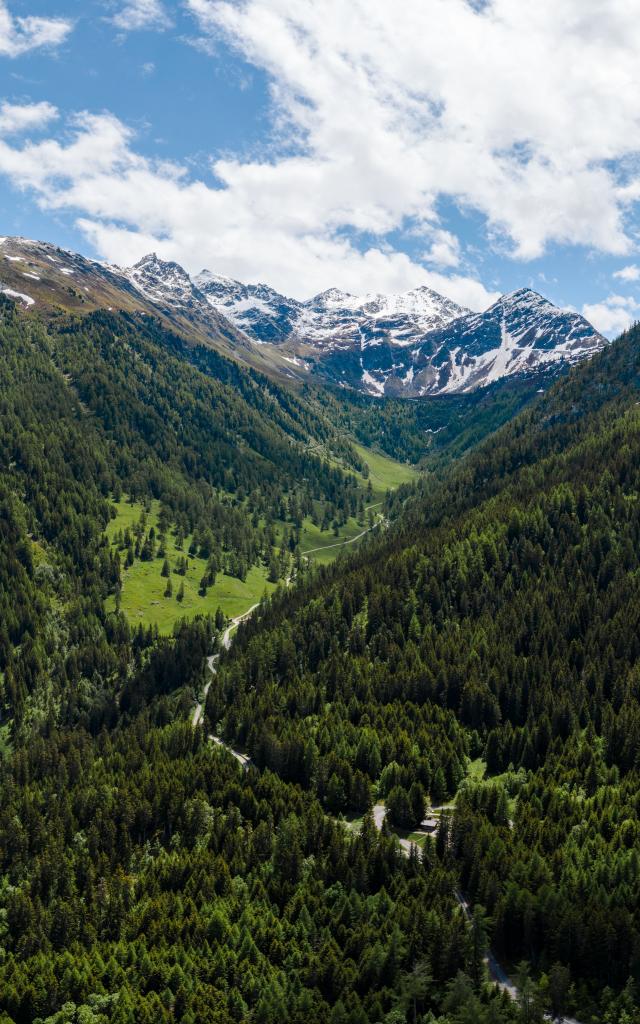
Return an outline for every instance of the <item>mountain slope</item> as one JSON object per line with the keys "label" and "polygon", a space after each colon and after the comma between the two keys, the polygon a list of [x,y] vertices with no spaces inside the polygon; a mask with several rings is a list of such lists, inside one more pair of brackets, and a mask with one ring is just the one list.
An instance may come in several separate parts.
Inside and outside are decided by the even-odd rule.
{"label": "mountain slope", "polygon": [[27,311],[55,319],[71,313],[82,316],[97,309],[131,312],[156,318],[168,329],[177,333],[189,343],[206,345],[242,364],[282,378],[297,379],[294,368],[276,354],[267,359],[232,322],[215,311],[177,264],[165,263],[153,255],[144,258],[137,266],[126,271],[97,262],[50,244],[23,238],[7,237],[0,239],[0,292],[14,299]]}
{"label": "mountain slope", "polygon": [[[463,393],[514,375],[529,376],[548,370],[559,364],[569,366],[593,355],[607,343],[580,314],[560,310],[541,296],[529,289],[522,289],[502,297],[484,313],[467,315],[456,320],[445,330],[430,332],[423,341],[422,350],[416,359],[414,385],[419,387],[424,379],[424,392]],[[423,359],[429,365],[422,372]]]}
{"label": "mountain slope", "polygon": [[367,294],[357,297],[333,287],[305,302],[288,299],[265,285],[243,285],[239,282],[204,271],[195,280],[196,285],[206,294],[210,303],[224,314],[256,341],[280,343],[290,340],[299,344],[311,344],[324,351],[357,343],[364,346],[379,344],[382,338],[392,339],[397,345],[410,345],[421,333],[441,327],[467,311],[425,286],[397,295]]}
{"label": "mountain slope", "polygon": [[[177,548],[183,561],[190,557],[203,567],[199,591],[189,603],[192,613],[207,610],[224,578],[243,582],[253,566],[259,597],[268,577],[273,584],[292,571],[296,549],[312,533],[308,547],[341,538],[341,531],[363,517],[368,490],[365,479],[352,471],[365,467],[360,457],[322,414],[266,378],[224,358],[208,347],[190,345],[151,318],[97,311],[82,318],[58,318],[56,331],[0,296],[2,349],[1,380],[11,411],[5,413],[12,430],[4,440],[2,469],[20,497],[27,492],[33,538],[47,540],[45,524],[55,491],[47,498],[28,477],[47,472],[41,456],[48,429],[83,440],[90,460],[80,459],[81,479],[98,478],[102,498],[126,496],[140,507],[111,555],[120,560],[119,569],[110,569],[108,590],[116,597],[138,573],[141,561],[157,588],[169,574],[163,566],[168,551]],[[20,432],[20,403],[29,411],[34,405],[38,432],[33,440]],[[30,396],[27,380],[33,375],[36,382],[45,377],[52,408],[62,407],[47,428],[46,405],[39,382]],[[66,475],[60,487],[82,506],[82,488]],[[135,621],[157,621],[140,594]],[[176,563],[175,596],[185,581],[185,567]],[[173,623],[183,609],[172,597]],[[69,441],[70,471],[77,460]],[[57,532],[63,531],[63,516],[55,518]],[[170,530],[174,541],[161,540]]]}
{"label": "mountain slope", "polygon": [[[570,372],[524,414],[457,466],[400,495],[402,522],[354,558],[278,595],[241,629],[207,695],[207,724],[247,745],[257,767],[246,772],[190,725],[192,710],[219,633],[211,619],[181,626],[164,640],[104,608],[123,571],[104,534],[115,490],[162,497],[168,529],[185,536],[196,522],[241,553],[263,538],[264,518],[285,499],[292,529],[308,494],[349,500],[351,486],[338,466],[307,451],[311,436],[340,449],[331,425],[288,391],[135,313],[56,317],[56,330],[4,299],[0,301],[0,866],[0,988],[5,1024],[231,1022],[363,1024],[425,1020],[512,1024],[515,1011],[484,987],[483,937],[547,975],[539,993],[584,1020],[623,1022],[638,1016],[633,977],[640,940],[638,851],[640,604],[640,330]],[[426,801],[445,802],[458,790],[455,813],[443,808],[435,837],[410,831],[423,816]],[[472,931],[453,900],[460,885],[477,906]],[[387,824],[378,833],[370,809],[373,798],[387,801]],[[404,858],[393,830],[424,845]],[[159,539],[140,523],[140,555]]]}
{"label": "mountain slope", "polygon": [[257,343],[281,344],[293,333],[303,307],[301,303],[283,296],[265,285],[245,285],[232,279],[204,270],[194,278],[194,283],[206,297],[211,306],[226,316],[241,330]]}
{"label": "mountain slope", "polygon": [[581,315],[561,310],[530,289],[523,289],[502,297],[483,313],[462,315],[411,340],[410,345],[398,344],[383,322],[372,346],[370,339],[363,338],[360,345],[345,346],[342,351],[330,350],[317,366],[317,370],[340,384],[363,389],[373,394],[415,398],[429,395],[464,394],[508,378],[537,379],[543,387],[561,371],[601,350],[607,343]]}
{"label": "mountain slope", "polygon": [[81,314],[97,308],[134,311],[153,316],[192,343],[206,344],[241,363],[298,386],[311,376],[376,396],[387,395],[404,398],[466,393],[507,378],[538,379],[541,387],[570,365],[595,353],[607,343],[580,315],[560,310],[527,288],[503,297],[483,314],[472,314],[425,286],[397,295],[370,294],[354,296],[333,288],[303,303],[287,298],[265,285],[246,285],[204,270],[193,282],[181,267],[150,254],[129,269],[111,268],[49,245],[24,239],[6,238],[0,241],[0,289],[29,309],[55,316],[68,311]]}
{"label": "mountain slope", "polygon": [[[609,1020],[612,1001],[635,998],[625,987],[640,937],[638,846],[640,607],[640,330],[635,329],[590,361],[575,368],[531,409],[409,500],[398,527],[323,580],[273,602],[243,630],[209,694],[207,713],[234,743],[243,742],[257,763],[309,788],[333,813],[355,811],[352,779],[361,771],[385,799],[392,824],[410,830],[422,819],[425,795],[438,806],[459,789],[466,754],[483,759],[490,781],[464,783],[453,819],[440,825],[440,857],[459,866],[463,889],[491,915],[497,949],[514,960],[529,957],[540,970],[565,965],[564,1009],[583,1019]],[[451,730],[449,745],[438,731],[445,709],[464,727],[464,742]],[[272,710],[274,687],[287,713]]]}
{"label": "mountain slope", "polygon": [[[399,856],[395,840],[372,829],[359,838],[325,815],[322,805],[274,775],[245,772],[191,724],[192,706],[224,624],[208,618],[178,625],[166,639],[105,607],[105,596],[118,588],[127,551],[113,553],[105,535],[115,494],[123,487],[139,500],[158,495],[164,524],[138,523],[128,544],[160,569],[162,533],[172,531],[190,559],[189,530],[200,524],[199,543],[249,554],[275,507],[291,517],[292,533],[305,496],[318,488],[332,504],[349,495],[351,483],[336,465],[307,451],[308,437],[330,440],[331,428],[287,392],[203,347],[190,346],[148,318],[97,311],[84,318],[59,317],[57,331],[0,296],[0,873],[0,1016],[4,1024],[140,1024],[206,1021],[219,1024],[326,1021],[373,1024],[403,1004],[407,978],[426,960],[441,992],[465,963],[464,923],[453,911],[454,871],[435,864],[427,871]],[[430,985],[414,993],[414,1005],[426,1011]]]}
{"label": "mountain slope", "polygon": [[264,285],[244,285],[204,270],[195,281],[213,305],[258,343],[277,343],[304,369],[369,394],[412,398],[440,394],[464,394],[508,377],[539,378],[541,384],[579,360],[591,357],[607,343],[580,314],[561,310],[528,288],[501,297],[484,313],[472,314],[425,286],[397,295],[352,295],[333,288],[303,303],[283,297]]}

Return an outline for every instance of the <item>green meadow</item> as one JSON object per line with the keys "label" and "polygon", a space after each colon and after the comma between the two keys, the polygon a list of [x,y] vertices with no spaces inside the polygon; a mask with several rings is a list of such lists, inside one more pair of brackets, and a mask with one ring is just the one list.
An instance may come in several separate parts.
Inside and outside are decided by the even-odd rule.
{"label": "green meadow", "polygon": [[[122,588],[120,605],[131,624],[156,625],[161,633],[170,633],[179,618],[192,618],[200,614],[214,614],[219,607],[227,617],[236,617],[275,588],[267,579],[267,569],[260,567],[250,567],[245,582],[219,572],[215,584],[208,589],[205,597],[198,593],[200,581],[206,569],[207,560],[187,554],[191,538],[186,537],[181,550],[176,547],[173,531],[168,531],[165,544],[166,554],[171,570],[172,597],[164,597],[168,580],[161,575],[164,559],[157,557],[150,561],[135,560],[129,568],[122,567]],[[125,499],[114,504],[116,516],[107,526],[107,535],[112,544],[119,531],[134,527],[139,521],[144,509],[141,503],[131,504]],[[159,503],[153,501],[147,514],[147,527],[157,527]],[[184,576],[174,572],[178,559],[183,557],[187,559],[188,567]],[[181,584],[184,588],[184,598],[180,602],[177,597]],[[107,606],[111,609],[115,607],[115,599],[111,597]]]}
{"label": "green meadow", "polygon": [[[160,633],[169,634],[178,618],[191,618],[200,614],[214,614],[219,607],[227,617],[236,617],[276,588],[267,578],[268,570],[263,566],[251,566],[244,581],[218,572],[215,584],[209,587],[205,595],[199,594],[199,585],[207,564],[205,559],[188,554],[191,538],[186,537],[181,548],[177,548],[174,533],[170,528],[165,539],[165,556],[145,561],[138,558],[127,568],[124,563],[125,551],[121,552],[122,561],[120,607],[132,625],[157,626]],[[373,522],[378,523],[379,507],[385,492],[417,478],[417,470],[356,444],[359,455],[368,463],[373,494],[371,516],[365,512],[364,520],[360,522],[351,517],[336,532],[333,527],[323,530],[308,518],[303,521],[300,542],[300,551],[308,560],[321,564],[331,563],[352,541],[354,548]],[[153,501],[145,507],[140,502],[131,503],[126,497],[114,504],[115,516],[108,525],[106,533],[111,544],[115,545],[117,536],[128,528],[133,531],[146,511],[146,529],[154,527],[158,533],[159,502]],[[161,573],[165,557],[169,561],[172,595],[166,597],[167,580]],[[183,576],[174,571],[181,558],[187,558],[187,569]],[[285,528],[284,522],[276,526],[277,536],[281,538]],[[116,607],[113,595],[108,600],[108,609]],[[366,486],[364,479],[358,473],[363,485],[363,493]],[[177,598],[182,585],[182,599]]]}
{"label": "green meadow", "polygon": [[389,490],[393,490],[406,483],[411,483],[418,479],[419,473],[416,467],[403,463],[354,443],[353,446],[360,456],[368,465],[372,487],[376,495],[382,496]]}

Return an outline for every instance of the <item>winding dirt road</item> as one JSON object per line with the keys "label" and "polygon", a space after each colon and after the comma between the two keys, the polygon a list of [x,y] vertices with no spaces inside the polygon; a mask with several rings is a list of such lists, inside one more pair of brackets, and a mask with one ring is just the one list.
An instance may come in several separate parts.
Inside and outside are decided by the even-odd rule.
{"label": "winding dirt road", "polygon": [[354,543],[386,521],[382,513],[378,513],[376,521],[373,525],[365,529],[355,536],[349,539],[331,544],[318,546],[300,553],[306,558],[309,554],[320,551],[324,551]]}
{"label": "winding dirt road", "polygon": [[[228,650],[232,644],[231,635],[234,630],[253,613],[258,604],[256,603],[245,612],[231,620],[223,634],[221,644],[223,648]],[[220,737],[213,734],[208,734],[209,741],[224,748],[246,769],[251,762],[248,756],[230,746]],[[204,687],[201,700],[194,709],[192,720],[193,727],[197,728],[203,724],[206,699],[212,679],[209,679]],[[217,663],[221,654],[217,653],[207,658],[207,665],[212,677],[217,673]]]}

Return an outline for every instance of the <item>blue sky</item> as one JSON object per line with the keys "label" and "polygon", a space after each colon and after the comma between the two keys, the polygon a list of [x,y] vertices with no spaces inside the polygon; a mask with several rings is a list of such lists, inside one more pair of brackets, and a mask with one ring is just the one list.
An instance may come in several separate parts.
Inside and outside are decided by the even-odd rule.
{"label": "blue sky", "polygon": [[636,204],[640,195],[640,32],[634,0],[612,0],[605,12],[598,0],[539,0],[533,7],[518,0],[492,0],[480,8],[466,0],[185,0],[0,0],[0,232],[45,239],[112,262],[131,263],[152,248],[195,273],[204,267],[245,280],[262,280],[301,299],[332,285],[354,292],[403,290],[424,282],[472,308],[485,308],[498,293],[529,285],[560,304],[579,309],[611,336],[640,314],[640,261]]}

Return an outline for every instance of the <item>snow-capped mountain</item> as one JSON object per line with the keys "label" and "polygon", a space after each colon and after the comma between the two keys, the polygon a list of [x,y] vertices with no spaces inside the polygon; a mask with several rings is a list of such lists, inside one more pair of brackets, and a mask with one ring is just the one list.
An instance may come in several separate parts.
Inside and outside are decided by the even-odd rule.
{"label": "snow-capped mountain", "polygon": [[421,394],[468,392],[507,377],[527,376],[546,371],[552,372],[591,356],[608,343],[579,313],[563,311],[531,289],[521,289],[501,297],[484,313],[466,315],[455,320],[444,329],[427,333],[414,357],[412,386]]}
{"label": "snow-capped mountain", "polygon": [[595,353],[607,343],[580,314],[563,311],[530,289],[522,289],[502,297],[483,313],[472,313],[424,285],[400,294],[369,293],[357,296],[333,287],[304,302],[285,297],[265,284],[250,285],[204,270],[192,282],[177,264],[163,264],[154,257],[146,257],[127,273],[128,279],[155,302],[208,303],[212,310],[228,319],[266,354],[277,352],[277,359],[304,374],[313,373],[339,384],[379,396],[387,394],[405,397],[469,392],[508,377],[554,376],[558,370]]}
{"label": "snow-capped mountain", "polygon": [[357,358],[354,352],[349,363],[330,357],[322,368],[336,381],[359,387],[374,395],[391,394],[408,397],[469,392],[502,379],[514,377],[552,377],[562,368],[593,355],[608,343],[581,314],[563,311],[530,289],[522,289],[503,296],[483,313],[467,313],[434,330],[428,331],[408,349],[387,346],[383,352],[372,351],[370,347],[362,348]]}
{"label": "snow-capped mountain", "polygon": [[205,270],[192,280],[182,267],[150,253],[130,268],[111,267],[49,244],[26,239],[0,237],[0,290],[34,313],[42,307],[62,308],[81,315],[94,309],[123,310],[138,316],[155,316],[192,343],[208,345],[230,357],[278,378],[303,380],[312,376],[373,395],[394,395],[407,398],[469,392],[505,379],[529,378],[543,385],[564,367],[594,354],[607,343],[581,315],[562,310],[527,288],[503,296],[483,313],[471,313],[425,286],[396,295],[372,293],[356,296],[334,287],[304,302],[285,297],[265,284],[245,284]]}
{"label": "snow-capped mountain", "polygon": [[145,256],[134,266],[121,271],[131,284],[147,298],[159,305],[187,305],[201,301],[202,297],[185,271],[178,263],[160,260],[154,252]]}
{"label": "snow-capped mountain", "polygon": [[410,346],[427,331],[440,328],[468,311],[426,286],[422,286],[403,293],[387,295],[376,293],[354,296],[334,288],[324,292],[303,304],[302,314],[296,326],[296,333],[300,339],[329,348],[349,346],[356,344],[363,348],[388,344],[401,347]]}
{"label": "snow-capped mountain", "polygon": [[160,259],[154,252],[145,256],[133,266],[128,268],[112,268],[120,274],[147,300],[169,317],[177,316],[191,324],[199,336],[206,334],[235,348],[247,348],[250,344],[245,332],[238,330],[230,319],[219,312],[191,279],[185,270],[177,263]]}
{"label": "snow-capped mountain", "polygon": [[212,307],[228,318],[254,341],[260,343],[280,344],[290,336],[300,316],[304,304],[283,296],[267,285],[246,285],[227,277],[204,270],[194,278],[194,283]]}
{"label": "snow-capped mountain", "polygon": [[399,294],[388,295],[373,293],[357,296],[332,288],[304,302],[285,297],[266,285],[244,285],[237,281],[204,270],[193,281],[207,297],[212,306],[229,318],[255,341],[279,344],[288,341],[317,346],[324,350],[361,345],[379,345],[386,342],[402,346],[412,344],[427,331],[441,327],[469,311],[425,286]]}

